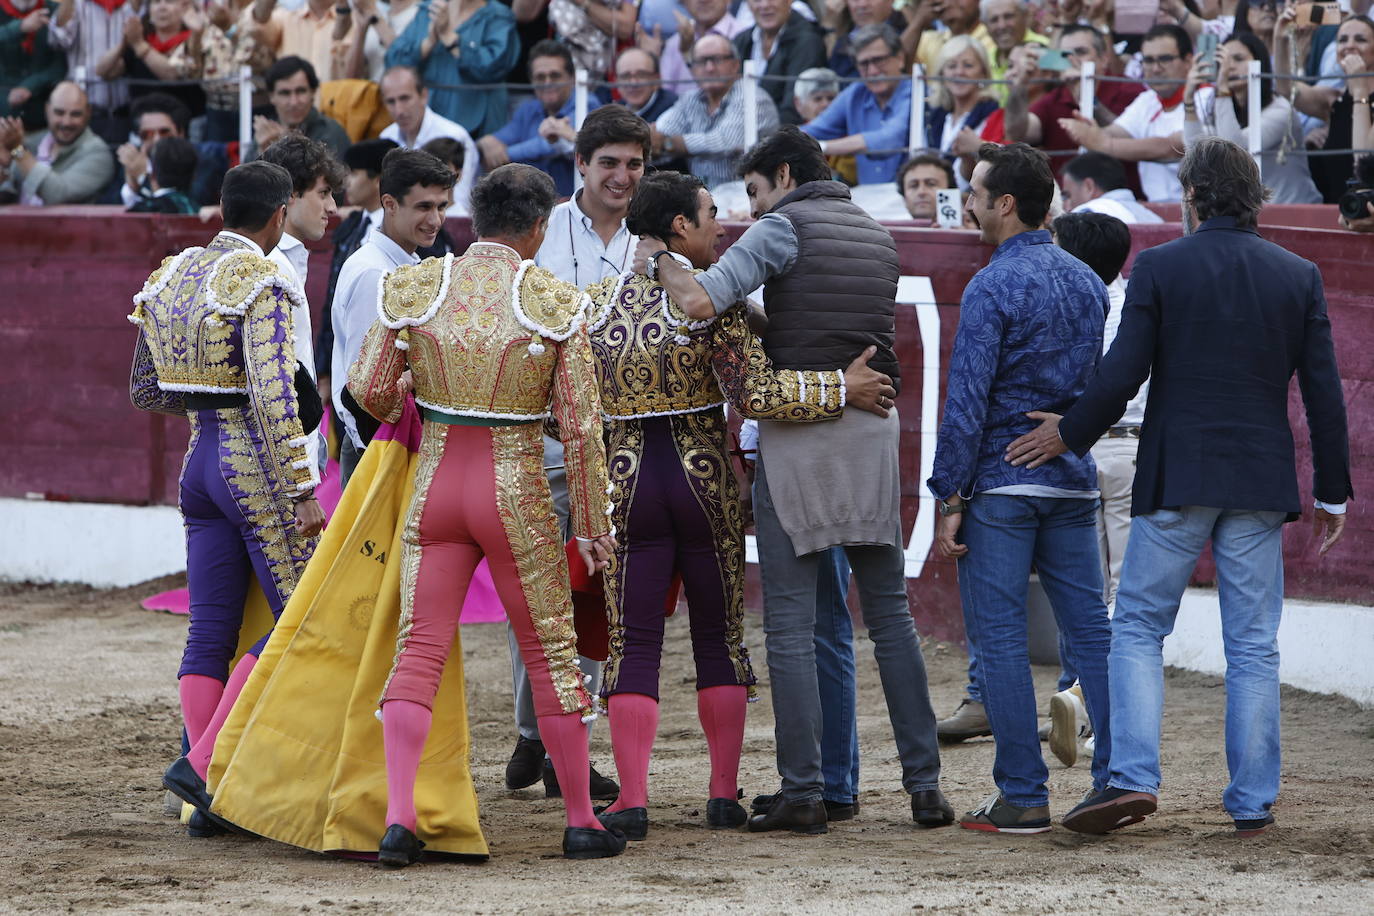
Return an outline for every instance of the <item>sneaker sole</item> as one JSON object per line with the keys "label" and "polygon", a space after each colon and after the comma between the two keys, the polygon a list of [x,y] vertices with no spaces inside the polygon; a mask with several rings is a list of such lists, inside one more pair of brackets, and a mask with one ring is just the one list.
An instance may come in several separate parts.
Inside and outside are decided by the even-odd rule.
{"label": "sneaker sole", "polygon": [[992,832],[1022,835],[1038,834],[1051,831],[1052,826],[1048,824],[1031,827],[1004,827],[989,823],[974,823],[961,821],[960,826],[965,829],[987,832]]}
{"label": "sneaker sole", "polygon": [[1075,710],[1069,701],[1056,694],[1050,700],[1051,729],[1049,735],[1048,742],[1050,749],[1057,759],[1066,767],[1072,767],[1076,764],[1079,751]]}
{"label": "sneaker sole", "polygon": [[1066,828],[1076,832],[1088,834],[1103,834],[1142,821],[1157,810],[1157,799],[1145,793],[1131,793],[1107,803],[1080,810],[1076,809],[1065,816],[1062,822]]}

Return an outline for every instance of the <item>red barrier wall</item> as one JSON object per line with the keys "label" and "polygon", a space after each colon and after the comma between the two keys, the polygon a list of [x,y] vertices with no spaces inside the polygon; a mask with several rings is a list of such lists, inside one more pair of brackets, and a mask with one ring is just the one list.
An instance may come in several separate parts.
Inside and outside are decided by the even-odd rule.
{"label": "red barrier wall", "polygon": [[[192,217],[124,214],[104,208],[0,209],[0,289],[4,289],[0,335],[0,427],[6,430],[7,447],[0,451],[0,498],[36,492],[62,499],[137,504],[172,503],[187,433],[180,421],[134,411],[127,399],[127,375],[134,333],[125,320],[132,296],[163,256],[192,244],[203,244],[215,230]],[[1374,493],[1374,477],[1363,457],[1374,451],[1374,291],[1367,279],[1374,238],[1330,230],[1265,228],[1265,236],[1322,266],[1351,421],[1356,494]],[[1374,565],[1366,560],[1374,545],[1374,519],[1354,501],[1346,539],[1325,559],[1317,560],[1310,530],[1297,524],[1286,529],[1287,591],[1292,595],[1374,604]],[[958,303],[968,278],[985,264],[990,251],[972,232],[898,227],[894,228],[904,274],[931,277],[940,319],[940,355],[943,380],[958,319]],[[899,309],[898,346],[904,382],[899,404],[903,427],[904,521],[910,531],[925,483],[920,479],[922,350],[915,308]],[[908,586],[921,630],[941,638],[960,638],[962,630],[954,567],[932,555]],[[308,295],[318,317],[328,274],[328,243],[313,245]],[[1304,421],[1295,386],[1291,403],[1305,500],[1310,497],[1310,466]],[[1133,228],[1136,251],[1178,236],[1180,227],[1167,225]],[[447,228],[460,250],[472,239],[468,223],[453,220]],[[1205,562],[1198,575],[1211,575]]]}

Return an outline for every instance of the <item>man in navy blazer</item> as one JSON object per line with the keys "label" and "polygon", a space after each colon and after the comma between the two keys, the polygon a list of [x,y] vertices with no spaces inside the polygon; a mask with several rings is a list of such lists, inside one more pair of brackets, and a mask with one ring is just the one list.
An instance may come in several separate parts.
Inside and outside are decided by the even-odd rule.
{"label": "man in navy blazer", "polygon": [[1351,489],[1345,407],[1318,267],[1259,237],[1255,221],[1267,195],[1252,157],[1234,143],[1210,136],[1189,149],[1178,172],[1184,191],[1185,237],[1141,253],[1134,264],[1116,340],[1085,392],[1063,416],[1032,413],[1046,422],[1008,447],[1007,461],[1034,466],[1068,450],[1083,455],[1118,417],[1147,374],[1151,381],[1133,487],[1132,528],[1117,598],[1109,660],[1112,746],[1109,787],[1087,798],[1064,818],[1066,828],[1098,834],[1137,822],[1155,811],[1160,780],[1159,747],[1163,700],[1162,648],[1199,553],[1210,540],[1216,562],[1227,673],[1226,748],[1231,780],[1222,798],[1240,836],[1254,835],[1274,822],[1270,809],[1280,789],[1279,660],[1276,637],[1283,604],[1282,524],[1301,515],[1292,433],[1287,412],[1289,382],[1296,372],[1307,416],[1314,464],[1315,521],[1323,555],[1340,539]]}

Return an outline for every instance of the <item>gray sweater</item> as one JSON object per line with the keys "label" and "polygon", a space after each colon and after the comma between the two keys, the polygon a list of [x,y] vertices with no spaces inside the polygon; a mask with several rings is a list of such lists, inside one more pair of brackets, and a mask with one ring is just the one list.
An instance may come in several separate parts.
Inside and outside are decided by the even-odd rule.
{"label": "gray sweater", "polygon": [[[1297,114],[1286,98],[1275,96],[1261,114],[1261,134],[1262,138],[1261,175],[1264,182],[1273,192],[1272,203],[1321,203],[1322,197],[1311,177]],[[1213,104],[1199,111],[1199,121],[1184,121],[1184,138],[1190,148],[1200,136],[1216,135],[1236,143],[1243,148],[1249,149],[1248,129],[1240,125],[1230,98],[1213,96]]]}

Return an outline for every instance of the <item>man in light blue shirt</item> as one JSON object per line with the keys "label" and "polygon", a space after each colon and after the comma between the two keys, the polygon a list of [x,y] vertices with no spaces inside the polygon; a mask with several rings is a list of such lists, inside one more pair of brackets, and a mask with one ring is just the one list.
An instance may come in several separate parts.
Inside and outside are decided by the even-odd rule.
{"label": "man in light blue shirt", "polygon": [[899,38],[894,30],[886,24],[876,24],[855,29],[851,42],[855,61],[864,82],[850,84],[824,112],[802,127],[803,131],[821,141],[826,155],[856,154],[857,174],[859,184],[887,183],[894,180],[908,144],[911,112],[911,83],[903,77],[904,61]]}
{"label": "man in light blue shirt", "polygon": [[[573,157],[576,135],[573,93],[574,66],[571,54],[565,46],[552,39],[546,39],[532,46],[529,56],[530,79],[534,86],[535,97],[519,106],[505,126],[478,141],[483,167],[488,171],[510,162],[530,164],[550,174],[560,195],[566,197],[573,193]],[[600,107],[600,102],[589,95],[588,111]]]}

